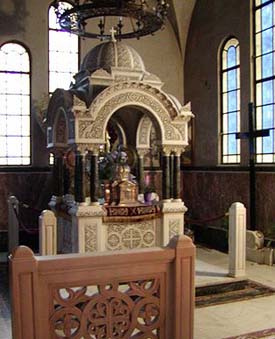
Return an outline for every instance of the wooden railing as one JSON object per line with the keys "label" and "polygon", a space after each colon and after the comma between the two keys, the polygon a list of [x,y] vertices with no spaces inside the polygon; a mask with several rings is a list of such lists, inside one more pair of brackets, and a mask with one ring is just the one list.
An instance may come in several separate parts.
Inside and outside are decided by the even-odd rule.
{"label": "wooden railing", "polygon": [[10,257],[12,304],[12,321],[13,339],[42,339],[59,338],[128,339],[132,338],[169,339],[193,339],[194,287],[194,270],[195,248],[190,238],[183,236],[172,238],[167,248],[156,248],[126,251],[106,252],[88,255],[74,254],[36,257],[28,247],[20,246],[14,251]]}

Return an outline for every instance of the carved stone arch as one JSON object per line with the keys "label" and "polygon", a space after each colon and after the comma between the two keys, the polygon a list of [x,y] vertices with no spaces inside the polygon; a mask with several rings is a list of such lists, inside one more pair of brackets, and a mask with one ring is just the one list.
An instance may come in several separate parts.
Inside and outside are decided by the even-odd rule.
{"label": "carved stone arch", "polygon": [[58,147],[62,147],[67,148],[68,142],[68,121],[66,113],[63,107],[60,107],[56,113],[56,114],[53,126],[53,137],[54,145]]}
{"label": "carved stone arch", "polygon": [[171,99],[163,92],[151,86],[138,83],[119,83],[106,89],[99,94],[90,107],[88,114],[79,119],[79,134],[78,132],[79,141],[84,142],[88,139],[93,141],[95,143],[104,143],[105,132],[107,127],[107,124],[113,113],[122,108],[128,106],[134,106],[146,112],[153,117],[160,131],[162,144],[183,144],[182,136],[178,129],[172,124],[174,118],[175,118],[180,114]]}
{"label": "carved stone arch", "polygon": [[73,106],[73,96],[71,92],[63,89],[56,89],[53,93],[50,99],[49,104],[47,111],[47,118],[46,118],[48,127],[49,126],[53,126],[56,116],[56,112],[58,111],[60,107],[63,107],[66,113],[71,111],[71,110]]}
{"label": "carved stone arch", "polygon": [[146,115],[144,115],[141,119],[138,126],[137,130],[136,141],[136,145],[137,149],[149,149],[150,145],[150,139],[151,129],[153,124],[151,118]]}
{"label": "carved stone arch", "polygon": [[109,121],[108,123],[110,123],[115,128],[119,138],[120,142],[120,144],[126,147],[127,145],[127,139],[124,128],[122,125],[120,120],[116,117],[113,115]]}

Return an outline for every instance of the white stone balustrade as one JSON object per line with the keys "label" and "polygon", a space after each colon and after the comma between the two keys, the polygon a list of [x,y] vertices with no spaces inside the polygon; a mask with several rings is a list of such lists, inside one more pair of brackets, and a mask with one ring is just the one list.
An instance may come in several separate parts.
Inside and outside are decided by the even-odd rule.
{"label": "white stone balustrade", "polygon": [[246,209],[243,204],[239,202],[234,202],[231,206],[229,210],[229,276],[236,277],[241,277],[245,276],[246,272]]}

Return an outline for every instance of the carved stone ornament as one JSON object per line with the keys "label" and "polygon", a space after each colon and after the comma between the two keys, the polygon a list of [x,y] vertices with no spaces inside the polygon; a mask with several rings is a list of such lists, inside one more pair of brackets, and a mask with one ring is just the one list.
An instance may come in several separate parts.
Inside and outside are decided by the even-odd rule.
{"label": "carved stone ornament", "polygon": [[98,95],[90,107],[89,115],[79,115],[82,121],[78,126],[78,138],[77,142],[84,140],[91,139],[98,142],[104,142],[105,138],[104,132],[108,121],[113,113],[121,107],[129,105],[134,105],[142,107],[151,112],[155,117],[160,126],[160,130],[162,131],[162,143],[164,143],[175,141],[175,144],[185,144],[180,131],[172,124],[173,120],[180,114],[178,110],[168,95],[156,88],[141,83],[129,82],[125,82],[114,85],[107,88]]}
{"label": "carved stone ornament", "polygon": [[51,331],[56,338],[80,338],[109,339],[113,338],[120,339],[149,338],[156,339],[159,332],[162,338],[165,334],[162,329],[163,321],[163,315],[161,311],[160,299],[161,282],[159,276],[154,277],[139,281],[125,281],[108,284],[101,283],[100,285],[60,288],[54,288],[52,292],[54,301],[52,306],[50,319]]}
{"label": "carved stone ornament", "polygon": [[114,223],[107,224],[107,248],[110,250],[126,249],[141,248],[152,247],[156,245],[156,241],[154,221],[150,220],[145,222],[140,222],[136,224],[132,223],[123,225],[124,224]]}
{"label": "carved stone ornament", "polygon": [[162,208],[162,212],[165,213],[184,213],[188,210],[186,206],[185,206],[183,202],[165,202],[167,203],[163,203]]}
{"label": "carved stone ornament", "polygon": [[162,151],[164,155],[169,156],[173,153],[177,154],[175,155],[180,155],[184,152],[187,145],[186,146],[172,145],[165,145],[162,147]]}
{"label": "carved stone ornament", "polygon": [[180,220],[169,220],[169,239],[173,238],[174,236],[179,235],[180,231]]}
{"label": "carved stone ornament", "polygon": [[89,225],[85,225],[85,252],[95,252],[97,249],[97,225],[95,224],[90,225],[89,223]]}
{"label": "carved stone ornament", "polygon": [[148,148],[138,148],[137,151],[139,158],[144,158],[144,157],[148,152]]}
{"label": "carved stone ornament", "polygon": [[76,111],[83,112],[87,111],[87,108],[84,101],[83,101],[75,95],[73,97],[73,107],[74,107]]}

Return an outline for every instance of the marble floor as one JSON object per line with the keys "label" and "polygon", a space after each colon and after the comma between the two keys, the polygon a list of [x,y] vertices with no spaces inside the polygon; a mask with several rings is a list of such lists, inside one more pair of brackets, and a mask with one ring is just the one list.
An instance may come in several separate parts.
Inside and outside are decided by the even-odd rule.
{"label": "marble floor", "polygon": [[[223,339],[229,337],[271,328],[275,328],[275,295],[258,298],[254,299],[201,308],[195,309],[194,339]],[[228,265],[228,257],[226,254],[213,250],[197,247],[196,272],[196,286],[210,285],[214,283],[229,281],[233,281],[235,279],[227,277]],[[6,266],[0,262],[0,339],[11,339],[11,330],[10,311],[8,289],[8,278]],[[261,283],[268,286],[275,288],[275,266],[271,267],[263,265],[247,262],[247,278]],[[2,256],[3,261],[6,256]]]}
{"label": "marble floor", "polygon": [[[275,327],[275,295],[257,298],[248,300],[195,309],[195,314],[194,339],[223,339],[229,337],[258,331]],[[228,257],[226,254],[213,250],[197,247],[196,274],[196,286],[228,281],[232,281],[235,279],[227,277],[228,267]],[[270,287],[275,288],[275,266],[259,265],[251,262],[247,262],[246,267],[247,278],[251,280],[256,281]]]}

